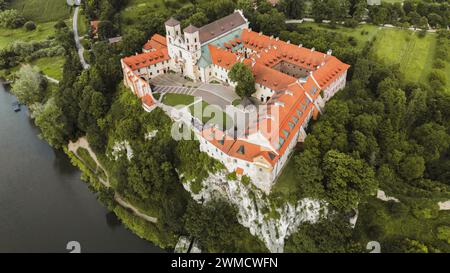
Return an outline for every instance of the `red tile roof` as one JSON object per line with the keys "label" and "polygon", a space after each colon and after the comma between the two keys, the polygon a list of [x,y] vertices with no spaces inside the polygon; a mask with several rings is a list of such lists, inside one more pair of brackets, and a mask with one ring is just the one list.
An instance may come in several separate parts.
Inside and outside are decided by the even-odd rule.
{"label": "red tile roof", "polygon": [[158,50],[144,53],[124,58],[123,59],[123,60],[130,68],[134,70],[150,66],[151,65],[161,62],[166,61],[170,59],[167,48],[166,48]]}
{"label": "red tile roof", "polygon": [[165,37],[161,35],[157,34],[154,34],[147,42],[143,47],[144,50],[157,50],[165,48],[167,48],[167,42]]}
{"label": "red tile roof", "polygon": [[238,61],[238,59],[235,54],[230,51],[217,47],[213,45],[209,44],[208,46],[213,64],[217,65],[228,70]]}
{"label": "red tile roof", "polygon": [[149,107],[153,105],[154,103],[152,96],[148,95],[144,95],[142,98],[142,102]]}
{"label": "red tile roof", "polygon": [[286,90],[287,86],[291,84],[297,80],[295,78],[283,73],[271,68],[267,67],[264,65],[257,62],[252,68],[253,73],[256,82],[271,89],[276,91],[279,90]]}

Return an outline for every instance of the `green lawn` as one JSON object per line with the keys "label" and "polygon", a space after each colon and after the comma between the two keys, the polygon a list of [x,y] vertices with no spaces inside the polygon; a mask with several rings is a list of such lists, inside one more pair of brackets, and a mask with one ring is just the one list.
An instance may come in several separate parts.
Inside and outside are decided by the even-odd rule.
{"label": "green lawn", "polygon": [[408,81],[416,82],[425,80],[430,70],[431,70],[436,42],[436,35],[429,33],[423,38],[418,37],[417,33],[408,30],[392,29],[384,29],[378,33],[373,48],[373,53],[379,60],[387,63],[388,64],[400,64],[400,70]]}
{"label": "green lawn", "polygon": [[15,41],[21,40],[27,42],[35,40],[37,41],[44,40],[50,36],[54,35],[55,31],[54,26],[55,22],[50,22],[46,23],[42,23],[37,25],[37,29],[33,31],[27,31],[23,28],[14,29],[10,29],[0,28],[0,50],[10,45]]}
{"label": "green lawn", "polygon": [[[271,195],[276,196],[282,196],[288,198],[291,196],[295,199],[297,195],[297,183],[301,183],[296,178],[296,168],[295,163],[293,155],[288,161],[274,185],[271,191]],[[295,155],[295,152],[292,153]]]}
{"label": "green lawn", "polygon": [[64,65],[65,60],[63,56],[58,56],[56,57],[47,57],[38,59],[32,62],[31,64],[36,66],[46,75],[50,77],[54,78],[58,80],[62,80],[63,67]]}
{"label": "green lawn", "polygon": [[57,21],[61,19],[68,19],[70,16],[70,7],[66,4],[66,0],[12,0],[12,8],[16,9],[22,12],[25,17],[29,20],[32,20],[36,22],[44,22]]}
{"label": "green lawn", "polygon": [[168,93],[170,94],[165,94],[162,102],[167,105],[171,106],[184,105],[188,105],[194,102],[195,97],[193,96],[181,94],[176,94]]}
{"label": "green lawn", "polygon": [[[162,102],[167,105],[172,106],[184,106],[192,104],[189,108],[189,111],[196,117],[200,119],[204,123],[206,123],[215,117],[215,112],[213,112],[211,116],[206,116],[205,108],[209,106],[208,102],[203,101],[191,104],[197,99],[193,96],[181,94],[176,94],[170,93],[164,95]],[[223,115],[220,120],[215,122],[222,128],[227,127],[225,128],[230,128],[232,125],[232,119],[226,114],[219,109],[220,113]],[[197,112],[193,109],[201,103],[202,104],[201,111]]]}

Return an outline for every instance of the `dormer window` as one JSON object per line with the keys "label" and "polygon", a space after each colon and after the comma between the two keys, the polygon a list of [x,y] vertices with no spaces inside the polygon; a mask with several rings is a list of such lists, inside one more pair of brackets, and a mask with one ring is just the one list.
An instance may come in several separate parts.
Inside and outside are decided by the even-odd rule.
{"label": "dormer window", "polygon": [[237,151],[239,154],[243,154],[244,156],[245,152],[245,148],[242,144]]}

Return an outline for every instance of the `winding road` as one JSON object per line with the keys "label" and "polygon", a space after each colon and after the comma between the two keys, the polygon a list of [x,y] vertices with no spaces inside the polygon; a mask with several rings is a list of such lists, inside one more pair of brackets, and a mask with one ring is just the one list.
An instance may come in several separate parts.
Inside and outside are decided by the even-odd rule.
{"label": "winding road", "polygon": [[77,21],[78,23],[79,6],[75,7],[73,19],[73,27],[74,37],[78,53],[81,64],[84,70],[85,69],[86,70],[90,68],[90,65],[85,61],[83,53],[84,53],[84,49],[80,41],[78,30],[78,26]]}

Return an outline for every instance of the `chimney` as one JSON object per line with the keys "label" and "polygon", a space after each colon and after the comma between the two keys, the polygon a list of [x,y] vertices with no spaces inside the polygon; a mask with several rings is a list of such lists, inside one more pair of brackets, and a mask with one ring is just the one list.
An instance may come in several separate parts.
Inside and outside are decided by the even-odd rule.
{"label": "chimney", "polygon": [[314,46],[312,49],[311,47],[311,52],[315,51],[315,50]]}
{"label": "chimney", "polygon": [[332,55],[332,50],[330,48],[327,52],[327,55]]}
{"label": "chimney", "polygon": [[285,43],[290,44],[290,40],[289,40]]}

